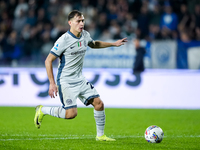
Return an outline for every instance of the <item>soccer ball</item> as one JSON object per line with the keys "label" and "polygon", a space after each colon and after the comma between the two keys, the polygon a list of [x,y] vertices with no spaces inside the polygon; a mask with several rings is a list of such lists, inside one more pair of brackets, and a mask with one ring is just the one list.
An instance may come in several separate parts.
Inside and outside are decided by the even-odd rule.
{"label": "soccer ball", "polygon": [[146,129],[145,134],[145,138],[147,142],[152,143],[160,143],[162,140],[164,136],[164,132],[163,131],[160,127],[153,125],[154,126],[150,126]]}

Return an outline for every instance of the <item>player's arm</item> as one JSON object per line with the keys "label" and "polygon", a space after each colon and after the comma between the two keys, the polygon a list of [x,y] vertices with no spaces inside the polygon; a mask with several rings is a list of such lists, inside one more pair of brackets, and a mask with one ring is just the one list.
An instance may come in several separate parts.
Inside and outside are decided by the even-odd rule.
{"label": "player's arm", "polygon": [[49,94],[52,99],[52,97],[55,98],[54,93],[57,97],[57,93],[58,91],[57,86],[55,82],[53,72],[53,68],[52,63],[57,57],[50,53],[47,57],[45,61],[45,65],[48,77],[50,83],[49,88]]}
{"label": "player's arm", "polygon": [[127,38],[122,38],[124,39],[121,39],[117,41],[112,43],[100,41],[94,41],[89,43],[88,46],[92,48],[101,48],[112,47],[113,46],[118,47],[122,45],[124,45],[125,42],[127,42]]}

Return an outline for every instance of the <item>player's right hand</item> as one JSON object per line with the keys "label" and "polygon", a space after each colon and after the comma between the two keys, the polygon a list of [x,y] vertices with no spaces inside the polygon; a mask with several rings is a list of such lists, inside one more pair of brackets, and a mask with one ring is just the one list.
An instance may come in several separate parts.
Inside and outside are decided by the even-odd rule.
{"label": "player's right hand", "polygon": [[55,98],[56,95],[57,97],[58,88],[56,84],[50,84],[49,87],[49,94],[51,98]]}

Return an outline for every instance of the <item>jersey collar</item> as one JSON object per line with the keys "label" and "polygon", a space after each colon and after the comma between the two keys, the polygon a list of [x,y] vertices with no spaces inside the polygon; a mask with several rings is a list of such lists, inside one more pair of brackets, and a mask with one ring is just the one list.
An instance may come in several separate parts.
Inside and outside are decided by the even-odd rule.
{"label": "jersey collar", "polygon": [[76,37],[72,32],[71,33],[69,29],[67,32],[69,34],[73,37],[77,39],[79,39],[82,37],[82,33],[80,37],[80,38]]}

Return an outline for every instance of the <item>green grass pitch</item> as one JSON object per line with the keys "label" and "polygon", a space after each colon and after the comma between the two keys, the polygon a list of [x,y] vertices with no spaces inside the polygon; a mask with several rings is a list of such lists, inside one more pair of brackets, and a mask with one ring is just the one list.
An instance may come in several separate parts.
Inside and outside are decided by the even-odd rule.
{"label": "green grass pitch", "polygon": [[[93,108],[78,108],[78,115],[75,119],[67,120],[57,118],[50,116],[45,116],[40,129],[35,128],[33,121],[35,110],[33,107],[0,107],[0,149],[15,150],[31,149],[38,150],[50,149],[55,150],[57,149],[62,150],[86,150],[91,150],[95,149],[104,150],[104,149],[113,150],[121,149],[126,150],[132,149],[137,150],[147,150],[168,149],[173,150],[192,149],[190,150],[200,149],[200,110],[186,110],[164,109],[126,109],[106,108],[106,118],[105,135],[116,138],[116,142],[100,142],[95,141],[96,131],[96,127],[93,115]],[[164,140],[160,143],[153,144],[145,141],[144,136],[145,129],[151,125],[156,125],[162,128],[164,132]]]}

